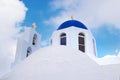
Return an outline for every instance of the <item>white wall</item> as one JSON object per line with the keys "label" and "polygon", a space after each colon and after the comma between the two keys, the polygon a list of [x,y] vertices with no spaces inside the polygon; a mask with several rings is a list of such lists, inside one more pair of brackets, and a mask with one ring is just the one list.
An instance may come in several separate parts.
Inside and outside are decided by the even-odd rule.
{"label": "white wall", "polygon": [[[45,47],[47,48],[40,49],[33,54],[31,55],[24,61],[18,65],[16,67],[13,71],[13,72],[9,74],[10,75],[1,79],[2,80],[119,80],[119,77],[120,73],[116,73],[117,70],[120,71],[120,65],[116,65],[117,67],[114,66],[114,69],[112,66],[107,67],[98,65],[98,64],[86,55],[81,53],[81,52],[72,48],[71,48],[64,46],[51,46],[49,47]],[[116,74],[114,74],[115,72]]]}
{"label": "white wall", "polygon": [[[26,58],[27,50],[28,47],[31,47],[32,51],[33,52],[38,49],[39,49],[40,45],[40,38],[41,38],[40,34],[37,33],[34,28],[28,27],[27,28],[26,26],[25,31],[22,37],[18,38],[17,44],[17,48],[16,53],[15,60],[14,64],[16,64],[25,59]],[[36,45],[33,45],[32,43],[34,34],[37,34],[37,41]],[[14,65],[13,64],[13,66],[14,66]]]}
{"label": "white wall", "polygon": [[85,53],[89,55],[91,57],[95,57],[95,55],[97,55],[96,51],[96,47],[95,45],[95,49],[94,51],[93,39],[95,41],[93,36],[90,31],[85,29],[74,27],[69,27],[69,28],[58,30],[54,32],[51,39],[52,39],[52,45],[60,45],[60,34],[62,33],[66,33],[67,39],[67,45],[65,46],[73,47],[71,48],[78,49],[78,34],[81,32],[85,34]]}

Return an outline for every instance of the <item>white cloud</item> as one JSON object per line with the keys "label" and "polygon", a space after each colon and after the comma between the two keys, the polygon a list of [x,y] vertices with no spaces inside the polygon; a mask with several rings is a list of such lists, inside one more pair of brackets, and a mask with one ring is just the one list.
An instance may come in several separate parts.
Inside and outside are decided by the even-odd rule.
{"label": "white cloud", "polygon": [[117,50],[115,51],[118,57],[120,57],[120,50]]}
{"label": "white cloud", "polygon": [[98,57],[97,62],[102,65],[112,64],[116,64],[120,63],[120,51],[116,50],[115,53],[116,51],[117,55],[107,55],[101,58],[99,58]]}
{"label": "white cloud", "polygon": [[22,2],[18,0],[0,0],[0,74],[2,74],[6,69],[10,67],[10,64],[13,59],[14,59],[13,56],[15,53],[16,45],[16,41],[15,39],[18,34],[19,33],[21,28],[20,27],[20,22],[21,24],[23,20],[24,20],[27,9],[23,3],[24,2]]}
{"label": "white cloud", "polygon": [[119,6],[120,1],[118,0],[99,0],[101,1],[95,0],[54,0],[51,4],[53,9],[61,9],[60,14],[59,14],[55,17],[51,17],[49,21],[47,22],[51,23],[49,24],[54,23],[55,26],[57,26],[63,21],[70,19],[70,16],[73,15],[75,16],[75,19],[77,19],[84,23],[85,24],[89,27],[94,28],[96,28],[105,23],[108,23],[113,24],[117,27],[115,28],[120,28],[119,17],[120,17],[119,13],[120,15],[120,8],[119,10],[120,4]]}
{"label": "white cloud", "polygon": [[97,59],[98,63],[102,65],[112,64],[116,64],[120,63],[120,57],[119,57],[115,55],[109,55],[105,56],[102,58]]}
{"label": "white cloud", "polygon": [[118,57],[120,57],[120,50],[118,53]]}

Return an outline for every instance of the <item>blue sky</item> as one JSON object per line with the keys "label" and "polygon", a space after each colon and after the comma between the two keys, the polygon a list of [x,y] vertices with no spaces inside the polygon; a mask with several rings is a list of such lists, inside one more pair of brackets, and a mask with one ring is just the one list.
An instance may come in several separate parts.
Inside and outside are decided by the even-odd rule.
{"label": "blue sky", "polygon": [[[73,1],[72,5],[70,2],[70,6],[69,8],[69,4],[68,6],[69,1],[67,0],[66,0],[65,1],[66,4],[62,3],[64,0],[60,1],[61,0],[21,0],[25,5],[28,9],[28,10],[26,14],[25,21],[24,19],[23,25],[30,26],[34,22],[36,22],[38,27],[37,26],[37,30],[42,36],[42,42],[45,43],[40,45],[43,46],[47,46],[51,35],[53,31],[55,31],[59,25],[63,22],[67,20],[69,20],[71,15],[75,16],[74,19],[76,19],[80,21],[86,25],[92,32],[96,40],[97,48],[98,52],[98,56],[101,57],[102,57],[109,54],[110,55],[117,55],[120,49],[120,38],[119,33],[120,35],[120,29],[119,25],[116,25],[116,23],[108,20],[110,18],[103,18],[105,20],[102,20],[102,18],[99,18],[102,15],[97,15],[97,18],[93,13],[89,12],[94,15],[91,16],[93,17],[86,15],[88,14],[87,12],[87,8],[89,5],[96,4],[93,7],[99,3],[94,0],[93,1],[93,3],[87,4],[90,2],[84,2],[87,1],[87,0],[84,1],[82,0],[81,1],[75,0],[75,2],[75,4],[73,0],[70,0],[71,3]],[[85,14],[84,15],[78,14],[74,14],[74,12],[72,10],[75,8],[76,10],[78,9],[74,6],[78,6],[76,5],[80,5],[77,7],[80,8],[80,13],[82,13],[82,9]],[[102,16],[102,17],[106,17],[108,12],[104,12],[100,14],[106,14]],[[106,8],[109,7],[110,1],[108,1],[108,3],[106,1],[106,5],[108,4],[108,6],[106,6]],[[92,23],[93,19],[93,18],[100,19]],[[94,9],[88,9],[88,11],[92,11],[95,12]],[[62,19],[55,22],[56,19],[60,19],[60,15]],[[102,0],[99,5],[102,6],[103,4]],[[87,7],[81,9],[81,8],[82,7],[86,6],[84,5],[87,5]],[[116,15],[113,14],[113,17],[111,19],[113,18],[114,20],[114,15],[116,18]],[[84,17],[81,17],[82,15],[85,16],[86,16],[84,20]],[[86,19],[90,19],[91,17],[91,20],[92,21]],[[76,1],[80,2],[78,4]],[[66,11],[66,15],[64,15],[64,14]],[[70,13],[68,15],[68,12],[72,12]],[[81,19],[79,19],[79,17],[83,18]],[[72,9],[68,9],[70,8],[74,8]],[[104,8],[103,11],[105,11]],[[110,16],[112,15],[109,15],[108,17]],[[91,24],[89,22],[92,22]],[[101,8],[100,10],[102,11]],[[80,15],[80,16],[76,16],[79,15]],[[85,8],[86,10],[84,10]],[[54,19],[55,17],[55,21]],[[87,24],[87,20],[88,22]],[[66,19],[65,17],[66,16]],[[92,26],[94,27],[91,27]]]}
{"label": "blue sky", "polygon": [[[22,25],[31,26],[34,21],[37,25],[37,32],[39,32],[42,36],[42,40],[48,40],[50,37],[53,31],[55,30],[54,27],[53,27],[50,25],[46,25],[45,22],[47,20],[52,16],[54,16],[56,12],[55,11],[51,11],[51,8],[49,7],[51,7],[49,3],[52,1],[50,0],[46,0],[42,1],[36,0],[30,0],[32,1],[28,0],[22,0],[28,9],[25,20],[23,23],[24,24]],[[42,47],[45,45],[41,45]]]}

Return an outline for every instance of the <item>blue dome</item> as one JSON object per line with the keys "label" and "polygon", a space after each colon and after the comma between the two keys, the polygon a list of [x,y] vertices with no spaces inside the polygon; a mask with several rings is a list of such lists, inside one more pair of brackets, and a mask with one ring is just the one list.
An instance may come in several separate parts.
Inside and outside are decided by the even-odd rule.
{"label": "blue dome", "polygon": [[82,23],[78,21],[74,20],[69,20],[65,22],[60,25],[57,30],[58,30],[70,27],[72,26],[84,29],[87,29],[87,27]]}

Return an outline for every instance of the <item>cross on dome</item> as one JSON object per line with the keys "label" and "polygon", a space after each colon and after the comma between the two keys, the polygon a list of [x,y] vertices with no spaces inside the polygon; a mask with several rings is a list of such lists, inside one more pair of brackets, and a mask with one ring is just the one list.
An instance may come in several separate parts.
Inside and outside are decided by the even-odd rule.
{"label": "cross on dome", "polygon": [[72,21],[74,18],[72,15],[71,17]]}

